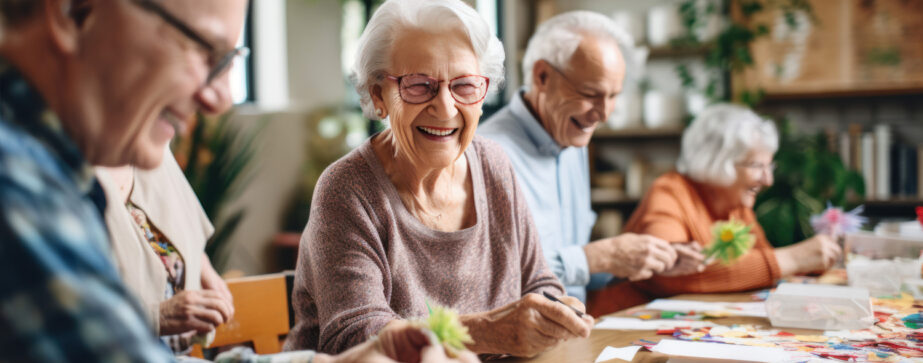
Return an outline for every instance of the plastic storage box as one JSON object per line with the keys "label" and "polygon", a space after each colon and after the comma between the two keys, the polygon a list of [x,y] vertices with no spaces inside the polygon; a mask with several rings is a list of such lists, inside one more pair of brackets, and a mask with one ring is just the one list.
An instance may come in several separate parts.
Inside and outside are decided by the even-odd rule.
{"label": "plastic storage box", "polygon": [[850,286],[867,288],[872,296],[893,295],[898,294],[902,290],[910,292],[917,298],[923,298],[923,291],[920,291],[922,270],[921,261],[921,251],[923,251],[923,238],[875,234],[866,232],[848,234],[845,238],[846,268]]}
{"label": "plastic storage box", "polygon": [[861,288],[827,285],[783,283],[769,296],[765,303],[769,319],[774,327],[783,327],[828,330],[855,330],[868,328],[875,322],[868,289]]}

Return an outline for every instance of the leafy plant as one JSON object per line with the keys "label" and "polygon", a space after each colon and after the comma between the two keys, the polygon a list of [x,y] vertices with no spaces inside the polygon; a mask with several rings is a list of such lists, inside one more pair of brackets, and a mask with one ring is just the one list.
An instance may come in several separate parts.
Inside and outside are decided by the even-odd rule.
{"label": "leafy plant", "polygon": [[778,122],[780,137],[779,149],[775,156],[776,167],[774,184],[757,197],[755,211],[760,224],[767,227],[765,231],[768,239],[776,246],[783,246],[799,242],[813,235],[813,229],[810,223],[810,217],[824,210],[826,200],[836,206],[843,207],[852,200],[865,195],[865,186],[861,175],[845,166],[837,153],[831,150],[828,138],[825,134],[807,135],[796,134],[788,120]]}
{"label": "leafy plant", "polygon": [[[740,18],[726,26],[716,38],[713,44],[702,44],[696,35],[705,24],[705,19],[718,11],[717,5],[710,1],[703,7],[697,6],[698,0],[685,0],[679,5],[680,13],[686,32],[681,36],[672,40],[671,44],[675,47],[707,47],[708,51],[705,56],[705,67],[711,71],[704,90],[704,95],[712,102],[730,100],[731,96],[728,92],[720,92],[721,74],[725,72],[740,72],[755,64],[750,48],[754,41],[769,34],[770,26],[766,23],[755,21],[755,16],[763,12],[776,9],[782,12],[787,25],[793,28],[797,27],[796,12],[805,12],[812,21],[817,21],[812,8],[808,0],[745,0],[733,1],[725,0],[721,2],[721,7],[727,13],[739,13]],[[763,90],[741,90],[738,96],[741,102],[752,107],[761,101],[764,94]],[[687,64],[677,64],[676,72],[685,88],[695,88],[695,83]]]}
{"label": "leafy plant", "polygon": [[250,166],[255,151],[254,142],[263,124],[258,124],[255,130],[244,130],[230,126],[228,120],[233,113],[227,113],[216,118],[208,118],[199,114],[192,132],[188,139],[178,139],[174,147],[177,157],[184,168],[185,175],[207,215],[215,226],[215,233],[207,242],[205,250],[217,271],[223,271],[227,261],[227,253],[226,248],[230,237],[237,228],[247,211],[240,209],[226,212],[227,205],[238,197],[249,183],[252,177]]}

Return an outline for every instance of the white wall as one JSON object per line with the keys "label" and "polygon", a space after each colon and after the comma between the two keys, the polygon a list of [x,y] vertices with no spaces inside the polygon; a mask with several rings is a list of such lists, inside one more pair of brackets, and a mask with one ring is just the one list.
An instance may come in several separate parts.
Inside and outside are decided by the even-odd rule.
{"label": "white wall", "polygon": [[[263,68],[263,72],[274,73],[278,84],[264,83],[258,90],[257,97],[265,96],[267,86],[273,96],[287,95],[287,102],[274,101],[267,107],[242,107],[232,121],[237,125],[245,127],[263,119],[265,126],[260,137],[254,162],[256,174],[248,188],[228,209],[247,208],[247,214],[232,238],[228,268],[240,270],[249,275],[271,272],[271,255],[268,246],[272,238],[280,229],[293,192],[302,175],[301,170],[305,157],[305,144],[308,137],[304,121],[308,112],[322,106],[343,103],[346,91],[340,66],[340,37],[341,11],[339,1],[327,0],[259,0],[259,2],[284,2],[284,7],[271,10],[278,16],[266,31],[277,38],[265,40],[273,44],[285,44],[284,60],[269,60],[276,67],[286,67],[283,71]],[[255,39],[260,39],[260,28],[256,27]],[[277,31],[280,25],[284,31],[281,36]],[[283,74],[284,80],[278,80],[278,74]],[[254,44],[258,55],[260,45]],[[272,87],[284,87],[277,91]]]}

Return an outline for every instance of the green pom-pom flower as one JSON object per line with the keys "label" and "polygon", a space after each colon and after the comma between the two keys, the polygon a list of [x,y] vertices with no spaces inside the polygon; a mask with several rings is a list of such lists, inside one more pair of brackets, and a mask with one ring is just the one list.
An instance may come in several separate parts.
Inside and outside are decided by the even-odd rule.
{"label": "green pom-pom flower", "polygon": [[716,258],[726,265],[730,265],[740,257],[748,252],[753,246],[755,239],[751,232],[751,227],[735,220],[729,221],[721,221],[714,224],[712,228],[714,238],[712,243],[703,251],[707,259]]}
{"label": "green pom-pom flower", "polygon": [[473,343],[473,340],[469,334],[468,328],[460,322],[458,313],[454,310],[427,302],[427,307],[429,312],[429,316],[426,320],[419,323],[433,332],[446,349],[450,356],[457,356],[457,353],[467,350],[466,344]]}

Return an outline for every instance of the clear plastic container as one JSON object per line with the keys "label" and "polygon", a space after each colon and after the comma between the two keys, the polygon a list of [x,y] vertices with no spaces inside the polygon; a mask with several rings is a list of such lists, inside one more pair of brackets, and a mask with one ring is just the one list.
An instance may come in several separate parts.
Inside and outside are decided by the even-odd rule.
{"label": "clear plastic container", "polygon": [[827,330],[856,330],[868,328],[875,322],[872,309],[869,291],[863,288],[827,285],[783,283],[769,296],[765,303],[768,317],[774,327],[782,327]]}
{"label": "clear plastic container", "polygon": [[876,234],[867,232],[846,234],[844,249],[846,256],[846,268],[850,286],[867,288],[873,296],[892,295],[905,291],[913,293],[916,298],[923,298],[921,289],[915,288],[914,281],[921,279],[923,264],[921,253],[923,249],[923,238]]}

